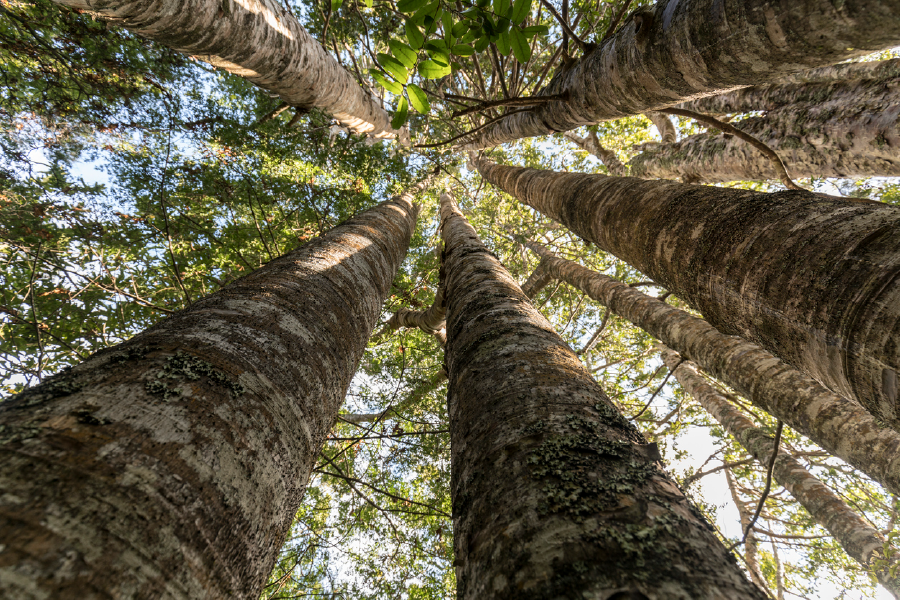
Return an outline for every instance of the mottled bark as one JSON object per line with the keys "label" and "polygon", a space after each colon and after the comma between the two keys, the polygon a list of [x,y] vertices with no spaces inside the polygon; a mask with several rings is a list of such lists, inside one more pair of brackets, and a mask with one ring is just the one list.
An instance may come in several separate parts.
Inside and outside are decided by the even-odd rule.
{"label": "mottled bark", "polygon": [[544,264],[540,262],[521,287],[522,292],[529,298],[532,299],[545,287],[549,284],[552,278],[547,272]]}
{"label": "mottled bark", "polygon": [[[864,80],[860,81],[800,84],[762,88],[744,98],[760,108],[741,107],[739,96],[733,106],[724,106],[728,97],[717,97],[723,109],[770,110],[765,117],[752,117],[733,124],[736,128],[757,138],[774,150],[785,164],[792,177],[835,177],[900,176],[900,88],[895,81]],[[724,182],[728,181],[778,179],[779,174],[769,160],[744,141],[721,132],[714,135],[707,133],[691,136],[675,144],[654,146],[633,158],[629,164],[631,175],[643,178],[681,179],[687,182]]]}
{"label": "mottled bark", "polygon": [[618,158],[614,152],[603,147],[600,143],[597,134],[591,130],[585,139],[571,132],[565,132],[564,137],[574,143],[600,160],[607,168],[611,174],[618,176],[627,176],[627,170]]}
{"label": "mottled bark", "polygon": [[857,400],[872,414],[895,429],[900,429],[898,402],[900,340],[900,207],[825,198],[801,190],[769,194],[751,191],[500,166],[483,159],[474,163],[485,179],[631,265],[697,309],[717,330],[753,341],[837,393]]}
{"label": "mottled bark", "polygon": [[663,144],[671,144],[677,141],[676,129],[670,118],[666,115],[659,112],[651,111],[646,114],[658,131]]}
{"label": "mottled bark", "polygon": [[747,569],[752,581],[762,588],[768,590],[768,587],[759,565],[758,552],[758,540],[752,528],[748,531],[752,516],[753,508],[743,501],[737,488],[737,484],[731,470],[726,468],[725,472],[727,484],[733,501],[737,509],[742,532],[747,532],[744,542],[744,556]]}
{"label": "mottled bark", "polygon": [[410,192],[365,212],[119,345],[0,404],[0,597],[22,599],[55,598],[258,598],[287,533],[325,436],[331,428],[413,232],[418,211]]}
{"label": "mottled bark", "polygon": [[284,10],[278,0],[182,0],[166,2],[143,2],[135,0],[54,0],[60,4],[91,13],[113,24],[127,28],[136,34],[200,59],[212,65],[244,78],[290,105],[301,109],[320,108],[351,130],[378,138],[395,138],[400,132],[390,127],[391,117],[377,101],[314,39],[307,33],[293,14]]}
{"label": "mottled bark", "polygon": [[[870,569],[874,560],[882,556],[885,538],[845,504],[840,498],[792,457],[781,449],[774,462],[773,477],[781,485],[807,510],[814,520],[830,533],[850,557],[857,561],[865,569]],[[769,464],[773,449],[773,440],[760,429],[738,409],[729,402],[698,373],[694,364],[687,362],[679,363],[682,358],[667,348],[663,353],[663,359],[687,393],[697,400],[712,417],[757,460],[764,464]],[[890,575],[888,567],[875,572],[879,581],[895,598],[900,597],[900,581]]]}
{"label": "mottled bark", "polygon": [[[857,103],[882,98],[887,88],[895,88],[900,74],[900,58],[890,60],[840,64],[801,73],[768,85],[748,87],[682,104],[677,107],[697,112],[714,115],[773,110],[797,103],[823,103],[840,94],[845,95],[844,101]],[[848,97],[848,91],[852,94],[852,98]]]}
{"label": "mottled bark", "polygon": [[376,413],[361,413],[353,414],[349,413],[339,414],[341,420],[354,424],[381,422],[392,414],[414,405],[421,401],[424,396],[433,391],[444,381],[447,379],[446,371],[442,369],[425,382],[420,385],[414,390],[400,403],[395,407],[391,407],[380,412]]}
{"label": "mottled bark", "polygon": [[633,323],[688,359],[700,364],[704,370],[745,396],[757,407],[773,415],[835,456],[839,457],[882,484],[894,494],[900,489],[900,434],[891,429],[882,427],[860,406],[831,392],[809,377],[790,367],[765,350],[739,337],[722,334],[705,321],[647,295],[621,282],[556,256],[537,244],[529,243],[530,247],[543,258],[551,275],[586,293],[589,297],[609,308],[613,313]]}
{"label": "mottled bark", "polygon": [[503,266],[487,251],[451,199],[445,196],[440,203],[448,304],[448,403],[451,437],[451,482],[458,596],[461,600],[567,598],[677,600],[765,598],[764,594],[744,578],[734,560],[717,541],[710,528],[660,468],[658,452],[618,412],[548,322],[535,309]]}
{"label": "mottled bark", "polygon": [[799,0],[776,2],[768,0],[661,0],[621,27],[619,32],[570,66],[562,66],[538,95],[569,94],[569,100],[546,103],[533,110],[512,115],[471,136],[465,149],[485,148],[527,137],[545,135],[624,116],[638,114],[746,86],[770,82],[786,76],[900,44],[900,2],[896,0],[850,0],[837,3],[827,0]]}

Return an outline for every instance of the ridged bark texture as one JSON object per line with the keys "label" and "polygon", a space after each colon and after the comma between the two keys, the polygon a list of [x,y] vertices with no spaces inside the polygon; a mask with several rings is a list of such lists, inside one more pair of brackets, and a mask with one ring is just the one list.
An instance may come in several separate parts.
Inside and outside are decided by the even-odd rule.
{"label": "ridged bark texture", "polygon": [[748,398],[754,405],[778,418],[831,453],[864,472],[896,495],[900,490],[900,435],[892,429],[881,427],[869,413],[856,404],[831,392],[809,377],[792,368],[765,350],[739,337],[723,335],[704,320],[666,304],[621,282],[556,256],[538,244],[530,243],[529,247],[538,252],[552,276],[571,285],[656,338],[686,358],[700,364],[704,370]]}
{"label": "ridged bark texture", "polygon": [[569,93],[569,100],[549,102],[533,110],[509,116],[470,138],[463,149],[485,148],[531,136],[538,136],[667,107],[689,100],[751,85],[758,85],[816,67],[825,66],[900,44],[900,0],[883,0],[658,0],[657,4],[622,26],[620,31],[569,68],[560,68],[539,95]]}
{"label": "ridged bark texture", "polygon": [[522,292],[530,299],[534,299],[537,293],[549,284],[552,279],[546,269],[542,262],[538,265],[521,287]]}
{"label": "ridged bark texture", "polygon": [[275,0],[53,0],[60,4],[93,14],[113,24],[127,28],[136,34],[198,58],[216,67],[245,78],[264,90],[276,95],[289,105],[304,109],[316,107],[336,118],[343,127],[378,138],[395,138],[401,133],[390,126],[391,116],[300,24],[296,17]]}
{"label": "ridged bark texture", "polygon": [[[774,462],[773,477],[781,485],[807,510],[814,520],[830,533],[847,553],[865,569],[870,569],[873,561],[882,554],[885,539],[878,531],[869,525],[824,484],[807,470],[794,458],[780,450]],[[669,349],[663,352],[664,363],[673,370],[675,377],[689,395],[698,401],[711,416],[756,459],[765,465],[769,463],[773,450],[773,440],[704,380],[692,363],[686,362],[678,366],[681,358]],[[879,582],[897,598],[900,593],[900,581],[890,576],[888,568],[876,572]]]}
{"label": "ridged bark texture", "polygon": [[[753,117],[734,123],[735,127],[763,141],[779,155],[792,177],[835,177],[900,176],[900,80],[900,60],[893,79],[782,85],[742,91],[714,98],[723,112],[740,112],[752,110],[768,110],[766,117]],[[729,181],[779,179],[779,175],[768,158],[750,145],[735,136],[703,133],[689,137],[675,144],[654,146],[633,158],[629,164],[631,175],[643,178],[681,179],[686,182],[716,183]]]}
{"label": "ridged bark texture", "polygon": [[418,209],[408,193],[363,213],[118,346],[97,353],[85,361],[0,405],[0,597],[22,599],[67,598],[92,599],[133,598],[258,598],[290,526],[316,458],[336,416],[412,234]]}
{"label": "ridged bark texture", "polygon": [[648,443],[618,412],[548,322],[536,310],[497,259],[487,251],[451,199],[443,197],[441,207],[448,305],[448,403],[451,437],[451,488],[459,600],[521,600],[555,598],[682,600],[765,598],[745,577],[719,542],[706,522],[662,471],[656,446]]}
{"label": "ridged bark texture", "polygon": [[747,532],[744,542],[744,556],[747,570],[752,581],[762,588],[768,590],[767,584],[759,565],[758,540],[752,528],[748,533],[747,529],[751,522],[753,509],[740,496],[735,479],[730,469],[725,468],[725,472],[727,484],[734,503],[738,511],[742,532]]}
{"label": "ridged bark texture", "polygon": [[564,137],[574,143],[600,160],[606,166],[610,173],[616,176],[627,176],[627,170],[613,151],[605,148],[601,145],[595,132],[590,132],[587,138],[583,138],[571,132],[564,132]]}
{"label": "ridged bark texture", "polygon": [[858,101],[881,97],[884,93],[884,87],[895,88],[900,77],[900,59],[839,64],[800,73],[767,85],[749,87],[681,104],[678,108],[711,115],[774,110],[793,103],[814,103],[830,100],[835,90],[856,89]]}
{"label": "ridged bark texture", "polygon": [[868,411],[895,429],[900,429],[898,398],[900,353],[900,208],[876,203],[860,203],[820,197],[805,191],[788,191],[771,194],[742,190],[501,166],[482,159],[474,164],[486,180],[628,263],[700,311],[711,324],[723,333],[739,335],[756,343],[839,394],[859,401]]}

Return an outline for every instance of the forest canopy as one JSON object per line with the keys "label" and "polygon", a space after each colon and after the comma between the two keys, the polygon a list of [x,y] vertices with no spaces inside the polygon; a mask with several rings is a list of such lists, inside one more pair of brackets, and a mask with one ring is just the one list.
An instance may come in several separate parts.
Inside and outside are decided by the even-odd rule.
{"label": "forest canopy", "polygon": [[[774,193],[803,190],[849,203],[900,205],[899,55],[885,26],[840,55],[828,49],[787,72],[788,57],[760,51],[759,62],[774,65],[755,81],[681,84],[671,75],[677,58],[647,60],[644,71],[611,78],[608,65],[639,50],[650,57],[703,27],[663,32],[656,4],[646,0],[362,0],[246,3],[275,18],[284,38],[299,44],[301,28],[343,71],[370,120],[344,118],[309,91],[264,73],[207,52],[178,52],[187,42],[154,42],[129,23],[44,0],[4,0],[0,22],[0,278],[0,380],[6,400],[76,366],[95,353],[124,341],[426,179],[416,229],[334,425],[317,459],[296,515],[260,598],[401,598],[419,600],[455,597],[457,586],[451,499],[451,451],[443,323],[400,325],[394,314],[440,305],[444,277],[440,195],[448,191],[491,254],[505,267],[629,423],[656,448],[668,473],[736,557],[743,572],[771,598],[889,598],[878,572],[896,575],[898,501],[894,490],[765,410],[734,384],[697,371],[697,380],[743,417],[754,433],[740,434],[674,377],[682,358],[666,359],[660,340],[547,269],[544,251],[602,274],[698,318],[704,316],[691,303],[591,240],[488,181],[479,159],[501,165]],[[781,483],[746,440],[763,435],[825,485],[884,545],[878,558],[863,566]],[[247,8],[226,0],[218,20]],[[651,91],[622,92],[643,77]],[[686,100],[664,108],[656,97],[677,97]],[[289,43],[249,35],[282,50]]]}

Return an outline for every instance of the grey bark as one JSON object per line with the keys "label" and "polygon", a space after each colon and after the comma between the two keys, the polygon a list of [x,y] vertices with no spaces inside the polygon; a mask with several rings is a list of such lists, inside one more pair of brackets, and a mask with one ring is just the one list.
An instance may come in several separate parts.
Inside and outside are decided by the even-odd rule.
{"label": "grey bark", "polygon": [[[900,176],[900,88],[895,80],[868,79],[836,82],[780,85],[739,92],[714,98],[718,105],[709,107],[714,113],[768,110],[766,117],[752,117],[733,124],[736,128],[758,138],[778,154],[793,177],[835,177]],[[631,174],[643,178],[681,179],[687,182],[711,183],[744,180],[778,179],[779,175],[770,161],[750,145],[736,137],[719,133],[712,135],[708,133],[691,136],[675,144],[653,146],[632,159],[629,165]]]}
{"label": "grey bark", "polygon": [[412,235],[418,210],[409,192],[352,219],[117,346],[99,352],[77,366],[27,390],[0,405],[0,597],[22,599],[67,598],[92,599],[133,598],[257,598],[284,542],[317,456],[331,427]]}
{"label": "grey bark", "polygon": [[801,190],[770,194],[741,190],[500,166],[482,159],[474,162],[484,179],[628,263],[698,310],[720,332],[741,336],[756,343],[839,394],[859,401],[874,417],[899,430],[898,394],[900,359],[900,207],[822,197]]}
{"label": "grey bark", "polygon": [[733,557],[724,550],[710,528],[661,469],[658,453],[616,409],[548,322],[540,315],[503,266],[486,250],[451,199],[446,195],[441,202],[442,236],[445,242],[448,339],[446,354],[451,445],[451,479],[458,599],[526,600],[544,598],[642,598],[647,600],[762,599],[766,596],[744,578]]}
{"label": "grey bark", "polygon": [[727,468],[724,471],[731,496],[739,514],[739,520],[742,532],[747,532],[744,542],[744,557],[751,580],[763,589],[768,590],[767,584],[759,566],[758,553],[758,541],[752,527],[748,533],[747,529],[752,518],[752,509],[744,502],[740,496],[732,470]]}
{"label": "grey bark", "polygon": [[705,371],[746,397],[757,407],[776,417],[832,454],[847,462],[883,485],[894,494],[900,489],[900,433],[880,426],[870,414],[858,405],[831,392],[814,380],[787,365],[765,350],[739,337],[722,334],[705,321],[647,295],[621,282],[556,256],[537,244],[530,242],[529,247],[538,252],[551,275],[582,291],[620,317],[631,322],[686,358],[700,364]]}
{"label": "grey bark", "polygon": [[688,100],[771,81],[814,68],[832,64],[900,44],[900,2],[896,0],[855,0],[837,3],[827,0],[803,0],[776,2],[768,0],[659,0],[655,6],[641,12],[642,19],[631,19],[615,35],[570,66],[562,66],[538,96],[569,92],[569,100],[545,103],[535,109],[506,117],[468,139],[464,149],[480,149],[528,137],[569,130],[602,121],[664,108]]}
{"label": "grey bark", "polygon": [[384,109],[301,25],[293,13],[284,10],[278,0],[183,0],[163,2],[150,2],[134,0],[54,0],[59,4],[90,13],[114,24],[244,78],[266,91],[276,95],[286,103],[300,109],[320,108],[351,130],[378,138],[393,138],[402,133],[390,127],[391,117]]}
{"label": "grey bark", "polygon": [[[866,570],[873,569],[875,559],[883,558],[884,537],[852,510],[830,489],[801,465],[798,461],[780,449],[774,463],[773,476],[807,511],[815,520],[835,538],[848,555],[858,562]],[[711,416],[755,458],[764,465],[769,464],[773,449],[773,441],[748,418],[705,381],[691,362],[679,363],[682,358],[667,348],[663,353],[664,360],[686,392],[696,399]],[[893,561],[888,561],[886,566],[874,572],[879,581],[895,598],[900,597],[900,581],[891,576],[889,566]]]}

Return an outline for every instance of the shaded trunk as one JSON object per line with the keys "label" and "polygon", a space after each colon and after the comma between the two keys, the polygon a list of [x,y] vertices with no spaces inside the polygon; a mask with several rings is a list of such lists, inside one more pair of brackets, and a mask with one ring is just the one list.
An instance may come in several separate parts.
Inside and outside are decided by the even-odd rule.
{"label": "shaded trunk", "polygon": [[796,103],[819,103],[828,101],[838,93],[846,94],[849,89],[857,102],[879,98],[885,94],[885,87],[896,87],[896,81],[900,74],[900,58],[890,60],[840,64],[800,73],[767,85],[748,87],[682,104],[677,107],[696,112],[713,115],[773,110]]}
{"label": "shaded trunk", "polygon": [[705,522],[660,468],[658,452],[621,416],[552,327],[531,304],[502,265],[485,248],[448,195],[440,203],[448,304],[448,342],[446,355],[452,462],[451,488],[458,599],[627,598],[656,600],[759,599],[766,597],[746,579]]}
{"label": "shaded trunk", "polygon": [[0,539],[0,596],[7,598],[258,598],[290,527],[313,465],[341,404],[413,232],[418,211],[410,192],[361,214],[306,245],[271,262],[120,345],[99,352],[81,364],[0,404]]}
{"label": "shaded trunk", "polygon": [[308,34],[291,12],[285,11],[277,0],[182,0],[178,2],[142,2],[134,0],[53,0],[60,4],[95,15],[113,24],[127,28],[136,34],[200,59],[216,67],[245,78],[265,91],[276,95],[287,104],[301,109],[320,108],[351,130],[378,138],[395,138],[400,132],[390,127],[391,116],[319,43]]}
{"label": "shaded trunk", "polygon": [[[875,529],[869,525],[824,484],[807,470],[793,457],[781,450],[776,457],[772,473],[775,480],[781,485],[808,511],[812,518],[832,535],[848,555],[858,562],[866,571],[872,567],[875,560],[881,557],[885,541],[884,537]],[[690,361],[679,365],[681,358],[675,353],[667,349],[663,353],[664,362],[674,373],[675,377],[689,395],[695,398],[712,417],[755,458],[764,465],[769,464],[773,449],[773,440],[704,380]],[[900,581],[891,576],[887,566],[875,572],[879,581],[895,598],[900,597]]]}
{"label": "shaded trunk", "polygon": [[751,191],[500,166],[482,159],[475,162],[485,179],[637,269],[696,308],[718,331],[751,340],[840,394],[855,399],[880,420],[899,430],[898,375],[900,364],[900,208],[877,203],[825,198],[801,190],[768,194]]}
{"label": "shaded trunk", "polygon": [[736,88],[764,83],[816,67],[825,66],[900,44],[900,2],[896,0],[858,0],[836,3],[829,0],[802,0],[774,3],[767,0],[658,0],[656,6],[637,12],[615,35],[570,66],[563,66],[537,95],[569,94],[569,100],[549,102],[533,110],[509,116],[469,138],[465,149],[485,148],[522,138],[569,130],[582,126],[671,106],[690,99],[717,94]]}
{"label": "shaded trunk", "polygon": [[749,399],[754,405],[776,417],[832,454],[851,464],[896,494],[900,488],[900,434],[891,429],[882,427],[860,406],[831,392],[812,379],[787,365],[765,350],[739,337],[723,335],[704,320],[672,307],[621,282],[556,256],[536,243],[530,243],[529,247],[538,252],[551,275],[571,285],[672,348],[686,358],[700,364],[703,369]]}
{"label": "shaded trunk", "polygon": [[[747,110],[770,110],[765,117],[752,117],[733,124],[739,129],[761,140],[776,152],[785,164],[792,177],[837,177],[900,176],[900,94],[896,83],[877,80],[866,80],[847,83],[815,83],[768,87],[746,94],[759,108],[728,106],[720,107]],[[745,180],[780,179],[770,160],[754,148],[733,135],[703,133],[689,137],[676,144],[656,146],[634,157],[629,164],[631,174],[636,177],[671,179],[680,178],[684,181],[712,183]]]}
{"label": "shaded trunk", "polygon": [[724,471],[731,496],[738,511],[742,532],[747,532],[744,542],[744,556],[748,572],[752,581],[767,591],[768,587],[759,565],[758,554],[758,541],[753,530],[747,531],[751,521],[753,508],[749,507],[742,499],[737,488],[737,484],[731,470],[726,468]]}

